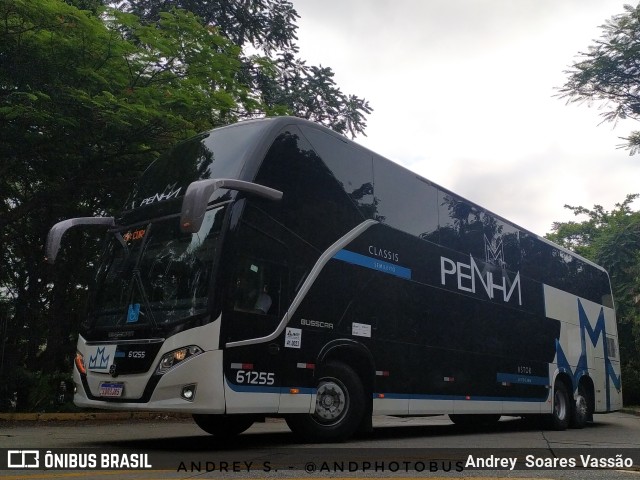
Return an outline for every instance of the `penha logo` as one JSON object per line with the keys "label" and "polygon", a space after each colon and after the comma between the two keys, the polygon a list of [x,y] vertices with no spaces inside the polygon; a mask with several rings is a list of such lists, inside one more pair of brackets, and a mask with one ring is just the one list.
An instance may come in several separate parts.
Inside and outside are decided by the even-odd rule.
{"label": "penha logo", "polygon": [[485,234],[484,238],[485,244],[485,251],[486,263],[488,263],[502,268],[506,268],[506,263],[504,259],[503,243],[501,239],[498,244],[498,242],[491,242]]}
{"label": "penha logo", "polygon": [[110,355],[105,355],[105,347],[97,348],[95,355],[89,357],[89,368],[96,369],[107,369]]}
{"label": "penha logo", "polygon": [[149,197],[142,200],[139,206],[148,205],[152,204],[156,202],[167,200],[173,198],[177,198],[182,190],[182,187],[175,188],[177,184],[177,183],[167,185],[162,193],[157,193]]}
{"label": "penha logo", "polygon": [[[509,303],[513,297],[521,307],[522,303],[521,281],[519,271],[512,275],[506,270],[507,265],[504,258],[503,240],[490,241],[485,234],[484,238],[485,256],[486,265],[482,266],[482,261],[478,259],[479,265],[470,253],[469,258],[469,264],[441,256],[440,261],[441,284],[456,288],[461,291],[475,294],[483,291],[489,299],[496,299],[501,298],[505,303]],[[489,265],[500,268],[502,272],[494,271]]]}

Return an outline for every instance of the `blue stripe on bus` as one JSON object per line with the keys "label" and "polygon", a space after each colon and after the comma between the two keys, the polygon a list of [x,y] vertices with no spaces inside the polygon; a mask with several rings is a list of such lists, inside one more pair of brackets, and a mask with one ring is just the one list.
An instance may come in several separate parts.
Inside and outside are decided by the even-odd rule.
{"label": "blue stripe on bus", "polygon": [[[453,395],[435,395],[413,394],[391,393],[373,393],[373,399],[380,400],[390,399],[411,400],[441,400],[450,401],[454,400],[459,401],[485,401],[508,402],[545,402],[548,397],[543,398],[515,397],[501,397],[479,396],[470,395],[468,399],[467,396]],[[379,397],[380,394],[385,396],[382,398]]]}
{"label": "blue stripe on bus", "polygon": [[546,386],[550,385],[549,379],[547,377],[539,376],[525,375],[502,373],[497,373],[497,382],[503,382],[515,384]]}
{"label": "blue stripe on bus", "polygon": [[368,268],[407,279],[411,279],[412,273],[410,269],[403,267],[371,257],[352,252],[348,250],[342,249],[335,254],[333,258],[339,260]]}
{"label": "blue stripe on bus", "polygon": [[[433,400],[445,400],[449,401],[453,400],[464,401],[500,401],[523,402],[545,402],[547,398],[509,397],[471,396],[468,399],[467,396],[451,395],[404,394],[400,393],[383,393],[385,399]],[[291,388],[297,388],[300,394],[317,394],[317,388],[289,387],[257,386],[251,385],[240,385],[227,382],[227,384],[234,392],[249,393],[254,393],[289,394]],[[380,399],[377,393],[373,393],[373,399]]]}
{"label": "blue stripe on bus", "polygon": [[240,385],[226,382],[230,389],[236,392],[247,393],[261,393],[290,394],[290,389],[295,388],[299,390],[298,394],[315,394],[318,390],[315,388],[291,387],[260,386],[256,385]]}

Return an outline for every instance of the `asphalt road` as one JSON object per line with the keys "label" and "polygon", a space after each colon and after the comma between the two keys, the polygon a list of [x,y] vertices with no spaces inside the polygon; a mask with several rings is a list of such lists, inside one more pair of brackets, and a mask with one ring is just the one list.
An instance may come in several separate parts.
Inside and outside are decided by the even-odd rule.
{"label": "asphalt road", "polygon": [[[478,478],[615,479],[640,479],[640,417],[622,413],[597,415],[595,423],[582,430],[549,431],[521,420],[504,418],[496,426],[479,430],[467,430],[452,424],[447,417],[412,418],[376,417],[372,434],[336,445],[305,445],[298,443],[282,420],[271,420],[257,424],[233,441],[219,440],[203,432],[191,421],[161,417],[144,421],[12,422],[0,424],[0,449],[29,450],[39,452],[40,469],[16,469],[0,471],[0,478],[21,479],[69,478],[163,478],[311,478],[318,477],[347,478],[395,477]],[[120,453],[113,461],[120,467],[146,460],[150,468],[138,470],[104,470],[61,468],[82,461],[100,464],[103,454]],[[628,458],[634,465],[626,468],[587,469],[573,467],[571,461],[579,465],[589,456],[617,461]],[[536,468],[554,462],[565,462],[568,466],[550,470]],[[481,462],[487,462],[489,470],[473,469]],[[42,469],[53,464],[54,460],[58,462],[59,470]],[[516,469],[510,470],[510,458],[517,458]],[[0,458],[0,465],[7,466],[8,457]],[[4,457],[9,454],[4,450],[0,454]]]}

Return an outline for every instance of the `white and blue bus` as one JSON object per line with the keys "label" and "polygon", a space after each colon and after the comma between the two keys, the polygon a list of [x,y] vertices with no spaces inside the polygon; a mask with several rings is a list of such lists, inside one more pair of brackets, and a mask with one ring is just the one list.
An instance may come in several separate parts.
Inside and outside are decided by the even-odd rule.
{"label": "white and blue bus", "polygon": [[308,441],[338,441],[371,427],[371,415],[406,416],[448,414],[456,424],[496,422],[501,416],[546,416],[553,428],[582,427],[597,413],[621,409],[620,365],[615,314],[608,273],[601,267],[514,224],[319,125],[298,118],[280,117],[250,121],[212,130],[180,144],[147,168],[119,216],[69,219],[52,227],[47,242],[47,258],[53,263],[66,230],[77,225],[102,225],[107,231],[104,251],[98,263],[87,315],[81,326],[74,369],[75,404],[89,408],[189,412],[201,428],[214,435],[236,435],[266,417],[284,417],[292,430]]}

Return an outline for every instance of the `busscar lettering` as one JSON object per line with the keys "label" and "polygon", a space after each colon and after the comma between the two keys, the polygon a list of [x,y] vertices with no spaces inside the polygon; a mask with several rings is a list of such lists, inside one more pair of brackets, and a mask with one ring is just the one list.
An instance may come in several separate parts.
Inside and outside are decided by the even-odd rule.
{"label": "busscar lettering", "polygon": [[458,290],[475,294],[479,291],[484,291],[488,298],[492,299],[496,298],[496,292],[502,292],[502,299],[506,304],[510,301],[515,292],[517,292],[518,305],[522,305],[521,285],[519,272],[518,271],[513,279],[509,278],[507,272],[503,271],[501,278],[497,278],[491,271],[482,272],[478,266],[474,258],[470,255],[470,260],[468,264],[460,262],[455,262],[448,258],[441,256],[440,260],[441,266],[441,284],[446,285],[449,278],[453,276],[456,282],[455,285]]}
{"label": "busscar lettering", "polygon": [[333,329],[333,323],[319,321],[306,319],[302,318],[300,321],[300,325],[320,328]]}

